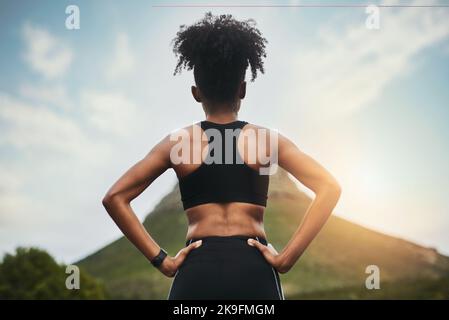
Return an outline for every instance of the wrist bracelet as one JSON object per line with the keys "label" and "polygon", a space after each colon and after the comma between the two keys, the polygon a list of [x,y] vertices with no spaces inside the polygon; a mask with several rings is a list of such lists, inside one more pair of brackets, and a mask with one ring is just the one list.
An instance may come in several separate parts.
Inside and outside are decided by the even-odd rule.
{"label": "wrist bracelet", "polygon": [[167,255],[167,252],[163,249],[161,247],[160,251],[157,256],[150,260],[151,264],[156,268],[160,266]]}

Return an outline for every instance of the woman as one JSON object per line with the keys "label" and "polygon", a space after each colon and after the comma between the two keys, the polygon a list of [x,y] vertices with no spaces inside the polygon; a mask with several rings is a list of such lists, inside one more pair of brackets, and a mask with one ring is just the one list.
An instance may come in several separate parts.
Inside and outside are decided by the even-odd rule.
{"label": "woman", "polygon": [[[340,196],[340,187],[332,175],[313,159],[299,150],[288,138],[259,126],[237,119],[240,104],[246,93],[245,71],[251,66],[252,80],[256,79],[257,71],[264,72],[263,63],[266,42],[252,20],[238,22],[230,15],[214,16],[208,12],[203,19],[189,27],[181,26],[174,41],[174,52],[178,58],[175,74],[183,68],[193,69],[196,86],[191,87],[193,98],[202,105],[205,115],[205,120],[167,135],[141,160],[127,171],[109,190],[103,200],[103,204],[110,215],[125,235],[145,256],[156,267],[166,276],[174,277],[168,299],[284,299],[279,273],[285,273],[289,271],[322,227],[334,208]],[[178,178],[183,204],[188,220],[186,244],[174,257],[169,256],[147,232],[132,210],[130,202],[141,193],[159,176],[169,168],[174,170]],[[279,253],[268,243],[263,225],[270,171],[277,165],[285,169],[316,194],[303,220],[287,244]]]}

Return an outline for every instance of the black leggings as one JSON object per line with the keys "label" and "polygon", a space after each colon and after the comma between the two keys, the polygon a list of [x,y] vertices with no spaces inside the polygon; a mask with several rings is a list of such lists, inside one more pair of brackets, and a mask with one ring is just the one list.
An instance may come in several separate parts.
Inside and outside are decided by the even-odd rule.
{"label": "black leggings", "polygon": [[[211,236],[203,237],[201,246],[192,250],[179,268],[174,277],[168,296],[168,300],[191,299],[259,299],[284,300],[283,292],[277,270],[270,265],[259,250],[255,247],[248,245],[247,240],[249,236],[233,235],[235,236]],[[259,237],[251,237],[266,245],[266,239]],[[200,239],[191,239],[186,242],[186,246],[195,241]]]}

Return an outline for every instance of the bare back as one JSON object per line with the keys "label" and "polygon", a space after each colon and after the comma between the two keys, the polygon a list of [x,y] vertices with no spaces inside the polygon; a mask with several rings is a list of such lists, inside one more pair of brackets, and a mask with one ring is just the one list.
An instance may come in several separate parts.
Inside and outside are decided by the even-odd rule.
{"label": "bare back", "polygon": [[[230,202],[228,203],[208,203],[195,206],[186,210],[188,221],[188,229],[186,238],[197,238],[212,235],[235,235],[239,234],[266,237],[263,224],[264,206],[241,202]],[[191,161],[188,163],[171,164],[178,178],[183,178],[196,171],[204,160],[204,156],[208,150],[208,141],[200,138],[204,131],[196,124],[180,130],[189,138],[184,142],[189,144],[188,148],[184,149],[190,151],[189,157]],[[259,170],[261,164],[257,161],[249,161],[250,154],[248,149],[258,145],[258,142],[260,129],[267,129],[251,124],[246,124],[238,138],[238,153],[246,164],[254,170]],[[196,151],[203,156],[200,162],[193,163],[193,155]],[[269,148],[262,148],[267,150],[259,150],[269,155]],[[245,134],[251,130],[257,134],[255,135]],[[194,130],[201,132],[201,135],[194,134]],[[264,146],[268,146],[269,139]]]}

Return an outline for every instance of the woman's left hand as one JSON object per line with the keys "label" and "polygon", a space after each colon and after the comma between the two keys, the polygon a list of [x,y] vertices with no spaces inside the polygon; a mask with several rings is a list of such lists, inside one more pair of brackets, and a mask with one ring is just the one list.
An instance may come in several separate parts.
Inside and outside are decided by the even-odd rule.
{"label": "woman's left hand", "polygon": [[282,255],[279,254],[276,250],[269,242],[267,246],[254,239],[251,238],[247,240],[248,244],[255,247],[260,250],[263,255],[269,264],[275,268],[279,273],[285,273],[290,270],[290,267],[286,266],[285,262]]}

